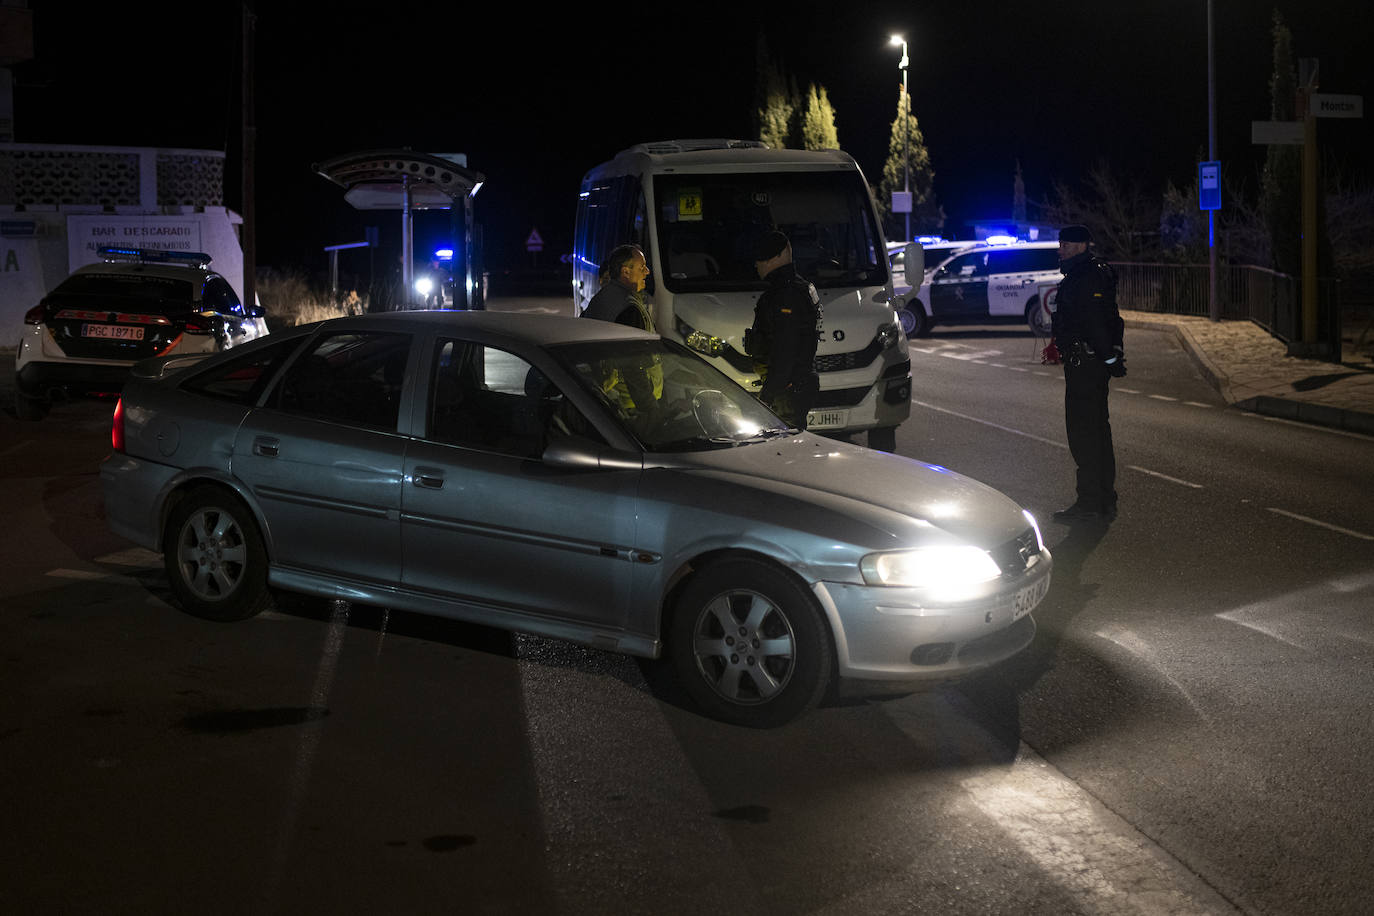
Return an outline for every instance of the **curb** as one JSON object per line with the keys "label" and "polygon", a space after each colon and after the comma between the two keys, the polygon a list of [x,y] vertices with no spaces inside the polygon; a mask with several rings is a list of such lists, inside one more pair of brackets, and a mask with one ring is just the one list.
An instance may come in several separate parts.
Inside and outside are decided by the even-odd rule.
{"label": "curb", "polygon": [[1374,415],[1366,412],[1270,396],[1258,396],[1239,401],[1233,396],[1229,377],[1210,359],[1185,326],[1165,321],[1133,318],[1125,320],[1125,327],[1173,332],[1183,345],[1190,359],[1228,404],[1239,409],[1268,416],[1374,436]]}

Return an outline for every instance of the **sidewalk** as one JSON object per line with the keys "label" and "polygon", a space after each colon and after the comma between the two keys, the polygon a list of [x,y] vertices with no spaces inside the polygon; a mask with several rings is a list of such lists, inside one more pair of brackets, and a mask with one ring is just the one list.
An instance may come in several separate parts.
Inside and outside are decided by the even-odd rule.
{"label": "sidewalk", "polygon": [[1173,331],[1201,371],[1231,405],[1257,413],[1374,435],[1374,364],[1368,342],[1357,353],[1350,340],[1345,341],[1342,364],[1287,356],[1286,345],[1251,321],[1237,320],[1214,322],[1205,317],[1181,316],[1122,310],[1125,327]]}

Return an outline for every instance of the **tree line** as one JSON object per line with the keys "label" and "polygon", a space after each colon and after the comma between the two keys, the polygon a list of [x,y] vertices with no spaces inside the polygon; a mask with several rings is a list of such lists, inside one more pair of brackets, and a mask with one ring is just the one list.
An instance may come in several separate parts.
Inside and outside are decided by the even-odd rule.
{"label": "tree line", "polygon": [[[1199,210],[1197,178],[1184,188],[1167,179],[1162,189],[1116,174],[1109,163],[1101,160],[1074,184],[1056,180],[1044,201],[1026,201],[1019,162],[1010,181],[1013,218],[1023,222],[1029,213],[1050,225],[1088,224],[1102,254],[1110,259],[1201,264],[1207,260],[1207,215]],[[1248,179],[1223,171],[1224,207],[1218,214],[1216,242],[1224,261],[1265,266],[1296,276],[1301,270],[1301,147],[1272,145],[1259,175]],[[755,117],[758,139],[774,148],[841,149],[835,113],[824,86],[811,82],[803,93],[795,76],[771,55],[762,34],[758,41]],[[1374,189],[1367,176],[1347,174],[1333,159],[1323,163],[1319,208],[1324,230],[1318,258],[1321,275],[1353,276],[1374,274]],[[945,234],[946,215],[935,194],[935,176],[925,138],[907,98],[899,95],[880,180],[873,190],[888,239],[905,237],[904,214],[891,212],[892,192],[902,190],[909,166],[913,234]],[[1295,121],[1297,80],[1292,35],[1277,9],[1272,18],[1273,67],[1270,79],[1271,120]]]}

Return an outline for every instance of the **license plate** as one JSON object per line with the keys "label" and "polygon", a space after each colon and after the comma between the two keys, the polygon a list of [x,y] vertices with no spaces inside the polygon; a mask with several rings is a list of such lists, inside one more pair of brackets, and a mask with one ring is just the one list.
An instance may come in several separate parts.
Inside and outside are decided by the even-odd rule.
{"label": "license plate", "polygon": [[843,427],[846,419],[844,411],[812,411],[807,414],[807,429],[830,429]]}
{"label": "license plate", "polygon": [[144,336],[144,327],[97,324],[84,324],[82,332],[82,337],[119,340],[142,340]]}
{"label": "license plate", "polygon": [[1047,575],[1037,582],[1017,592],[1012,599],[1012,621],[1017,620],[1029,613],[1046,596],[1050,582],[1050,576]]}

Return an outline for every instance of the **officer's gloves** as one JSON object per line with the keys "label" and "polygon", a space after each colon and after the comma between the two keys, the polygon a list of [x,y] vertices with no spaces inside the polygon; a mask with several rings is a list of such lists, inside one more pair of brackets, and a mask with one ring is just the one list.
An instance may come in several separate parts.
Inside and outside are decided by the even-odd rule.
{"label": "officer's gloves", "polygon": [[1109,375],[1118,378],[1125,377],[1127,373],[1124,351],[1121,346],[1116,346],[1111,357],[1105,360]]}
{"label": "officer's gloves", "polygon": [[1042,364],[1051,365],[1057,365],[1061,363],[1061,356],[1054,340],[1051,340],[1049,344],[1042,350]]}

